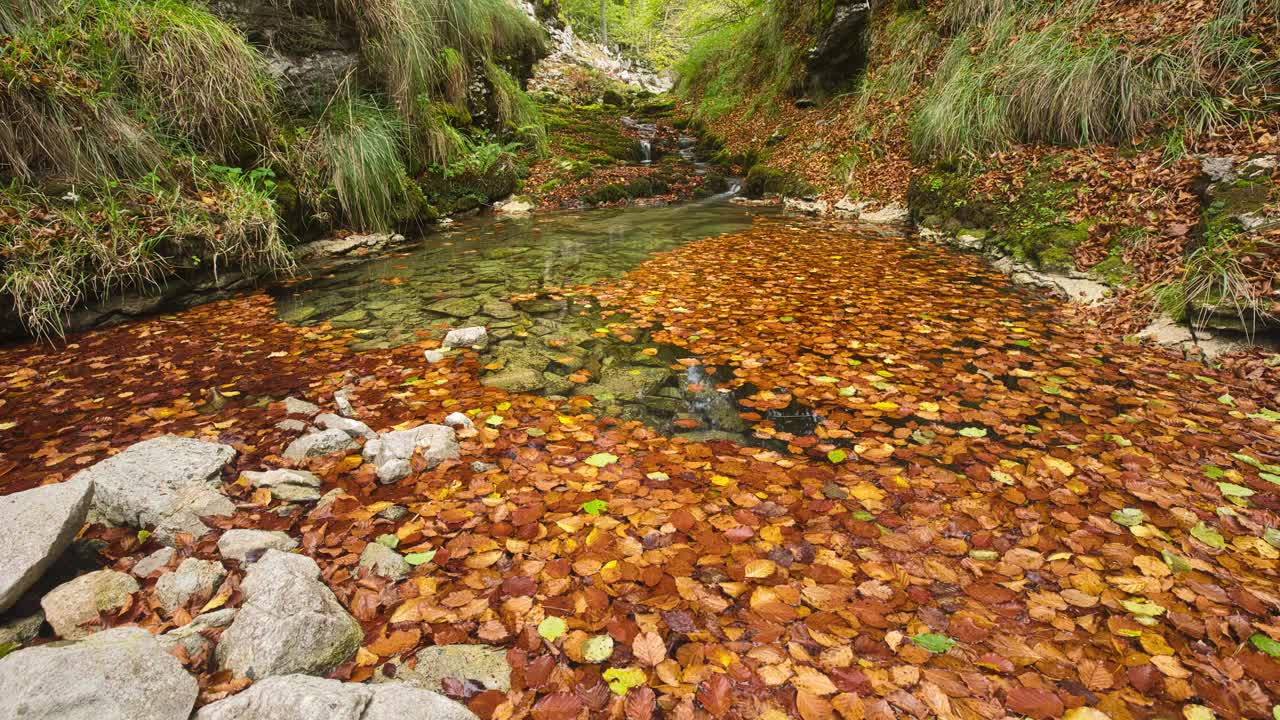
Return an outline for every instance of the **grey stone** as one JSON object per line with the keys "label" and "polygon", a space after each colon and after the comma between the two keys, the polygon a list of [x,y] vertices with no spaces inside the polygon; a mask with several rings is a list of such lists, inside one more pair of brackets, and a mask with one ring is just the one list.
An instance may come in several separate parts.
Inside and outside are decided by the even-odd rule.
{"label": "grey stone", "polygon": [[0,614],[12,607],[20,598],[64,552],[84,524],[93,497],[94,487],[87,479],[78,479],[0,497]]}
{"label": "grey stone", "polygon": [[446,335],[443,342],[444,347],[463,347],[488,346],[488,336],[485,328],[476,326],[450,330]]}
{"label": "grey stone", "polygon": [[318,500],[321,496],[320,489],[322,482],[319,477],[307,471],[292,469],[277,469],[263,472],[249,471],[244,472],[241,477],[256,487],[270,489],[274,498],[288,502],[310,502]]}
{"label": "grey stone", "polygon": [[445,417],[444,424],[456,428],[468,428],[473,427],[473,421],[463,413],[459,412],[454,412]]}
{"label": "grey stone", "polygon": [[381,484],[392,484],[407,477],[411,474],[412,470],[411,464],[406,460],[397,458],[386,461],[377,467],[376,472],[376,476]]}
{"label": "grey stone", "polygon": [[320,570],[313,560],[304,556],[269,550],[249,569],[241,586],[245,601],[231,625],[224,632],[216,648],[216,660],[219,668],[229,670],[236,676],[258,679],[295,673],[326,674],[353,656],[364,638],[361,626],[340,604],[331,590],[319,580]]}
{"label": "grey stone", "polygon": [[858,219],[861,222],[873,224],[897,224],[906,223],[910,217],[909,211],[905,208],[896,204],[890,204],[876,211],[869,212],[865,211],[860,212]]}
{"label": "grey stone", "polygon": [[292,397],[287,397],[284,401],[285,411],[287,415],[304,416],[310,418],[320,413],[322,408],[310,402]]}
{"label": "grey stone", "polygon": [[120,627],[98,633],[78,642],[41,645],[19,650],[0,659],[0,717],[27,720],[188,720],[199,689],[195,678],[186,672],[176,658],[168,653],[150,632],[136,627]]}
{"label": "grey stone", "polygon": [[350,399],[350,391],[344,388],[334,392],[334,401],[340,415],[347,417],[352,417],[356,414]]}
{"label": "grey stone", "polygon": [[296,462],[315,457],[320,457],[340,452],[346,452],[360,447],[345,431],[337,429],[331,429],[312,433],[303,436],[290,443],[283,453],[285,459]]}
{"label": "grey stone", "polygon": [[410,513],[406,507],[399,505],[392,505],[379,512],[377,516],[394,522],[402,519]]}
{"label": "grey stone", "polygon": [[48,622],[62,639],[75,640],[89,636],[93,631],[82,626],[98,621],[101,612],[109,612],[123,607],[140,588],[136,579],[127,574],[111,570],[100,570],[83,575],[56,587],[42,598],[41,604]]}
{"label": "grey stone", "polygon": [[[442,684],[445,677],[478,682],[486,688],[507,692],[511,689],[511,668],[507,661],[505,649],[484,645],[441,645],[424,648],[416,654],[416,664],[412,669],[402,662],[397,668],[394,679],[398,682],[437,692],[442,691]],[[381,673],[375,673],[375,683],[390,680]]]}
{"label": "grey stone", "polygon": [[1232,181],[1237,177],[1234,171],[1235,161],[1232,157],[1219,157],[1201,156],[1201,170],[1212,182],[1227,181]]}
{"label": "grey stone", "polygon": [[446,355],[445,353],[438,350],[426,350],[424,353],[424,358],[428,363],[433,364],[437,363],[445,359]]}
{"label": "grey stone", "polygon": [[22,645],[35,638],[45,620],[45,615],[41,610],[32,614],[19,617],[13,617],[0,622],[0,647],[8,645]]}
{"label": "grey stone", "polygon": [[480,461],[473,461],[470,466],[472,471],[476,473],[486,473],[498,469],[499,466],[493,463],[489,463]]}
{"label": "grey stone", "polygon": [[308,259],[326,256],[337,256],[346,255],[361,250],[365,251],[375,249],[385,244],[402,242],[405,238],[399,234],[375,233],[374,234],[350,235],[345,237],[324,239],[305,244],[294,249],[294,255],[299,259]]}
{"label": "grey stone", "polygon": [[234,505],[216,489],[220,482],[222,468],[235,457],[235,450],[226,445],[173,436],[163,436],[141,442],[78,473],[72,480],[88,480],[94,484],[93,508],[104,521],[114,524],[153,529],[156,539],[167,545],[174,545],[178,533],[188,533],[196,538],[209,530],[199,519],[203,516],[228,516],[234,512]]}
{"label": "grey stone", "polygon": [[162,608],[171,613],[177,609],[185,606],[194,596],[210,599],[221,585],[227,574],[225,569],[220,562],[186,558],[175,571],[161,576],[155,586],[155,595]]}
{"label": "grey stone", "polygon": [[157,637],[160,644],[168,651],[178,645],[182,646],[189,656],[194,656],[204,649],[211,649],[215,643],[205,634],[228,627],[239,611],[234,608],[224,608],[194,617],[191,622]]}
{"label": "grey stone", "polygon": [[369,542],[360,556],[359,564],[378,576],[395,581],[403,579],[411,572],[412,568],[400,553],[378,542]]}
{"label": "grey stone", "polygon": [[446,298],[427,306],[426,309],[433,312],[460,318],[466,318],[477,314],[482,306],[477,300],[469,298]]}
{"label": "grey stone", "polygon": [[539,371],[532,368],[522,367],[513,367],[494,374],[485,376],[481,379],[481,383],[486,386],[499,388],[511,392],[531,392],[541,389],[544,383],[542,375]]}
{"label": "grey stone", "polygon": [[254,556],[269,550],[288,552],[299,546],[297,541],[282,531],[270,531],[251,529],[232,529],[227,531],[219,538],[218,545],[219,552],[224,558],[238,560],[242,562],[249,560]]}
{"label": "grey stone", "polygon": [[130,571],[136,576],[142,578],[148,577],[159,570],[167,566],[172,560],[176,554],[175,549],[168,547],[162,547],[136,563]]}
{"label": "grey stone", "polygon": [[318,415],[315,419],[316,424],[325,429],[337,429],[342,431],[352,438],[362,438],[371,439],[378,436],[367,424],[356,420],[327,413]]}
{"label": "grey stone", "polygon": [[445,425],[428,424],[409,429],[386,433],[367,443],[364,448],[364,459],[378,467],[378,478],[385,484],[397,481],[409,474],[411,460],[415,454],[421,454],[429,470],[442,462],[460,457],[460,450],[454,429]]}
{"label": "grey stone", "polygon": [[300,420],[290,418],[276,423],[275,426],[278,429],[291,434],[300,434],[307,431],[310,427],[307,423]]}
{"label": "grey stone", "polygon": [[210,704],[196,713],[193,720],[476,720],[476,716],[464,706],[440,694],[401,683],[370,684],[350,683],[301,675],[288,675],[266,679],[257,683],[238,695]]}

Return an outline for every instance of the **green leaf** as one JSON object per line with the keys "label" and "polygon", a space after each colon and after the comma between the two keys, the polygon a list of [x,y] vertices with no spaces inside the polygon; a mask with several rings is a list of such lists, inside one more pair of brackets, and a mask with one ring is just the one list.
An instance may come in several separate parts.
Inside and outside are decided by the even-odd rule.
{"label": "green leaf", "polygon": [[1044,385],[1040,387],[1042,391],[1048,394],[1055,395],[1060,395],[1062,391],[1062,388],[1056,385]]}
{"label": "green leaf", "polygon": [[1023,427],[1024,432],[1031,434],[1036,434],[1041,432],[1042,428],[1038,426],[1031,424],[1024,424]]}
{"label": "green leaf", "polygon": [[494,414],[488,417],[485,422],[487,426],[488,425],[494,427],[502,425],[504,421],[504,417],[500,415]]}
{"label": "green leaf", "polygon": [[137,532],[137,539],[140,544],[146,543],[148,539],[153,535],[152,531],[142,529]]}
{"label": "green leaf", "polygon": [[664,472],[656,471],[654,472],[647,473],[646,477],[651,480],[658,481],[666,481],[670,480],[670,476]]}
{"label": "green leaf", "polygon": [[526,434],[532,437],[542,437],[546,435],[545,431],[539,428],[531,428],[526,430]]}
{"label": "green leaf", "polygon": [[1218,482],[1217,485],[1223,495],[1228,497],[1245,498],[1252,496],[1256,493],[1251,489],[1237,484],[1225,482]]}
{"label": "green leaf", "polygon": [[20,643],[14,642],[7,642],[5,643],[0,643],[0,658],[2,658],[21,647]]}
{"label": "green leaf", "polygon": [[403,557],[407,563],[412,566],[418,566],[431,561],[436,555],[437,550],[431,550],[426,552],[412,553],[407,554]]}
{"label": "green leaf", "polygon": [[562,618],[555,616],[547,616],[538,624],[537,631],[539,635],[549,642],[554,642],[561,637],[567,632],[567,624]]}
{"label": "green leaf", "polygon": [[1215,529],[1201,521],[1195,526],[1190,531],[1193,538],[1210,547],[1220,550],[1226,548],[1226,543],[1222,535]]}
{"label": "green leaf", "polygon": [[839,389],[839,395],[846,398],[855,396],[857,393],[857,389],[852,386],[844,386]]}
{"label": "green leaf", "polygon": [[933,653],[945,653],[955,645],[956,641],[945,635],[934,633],[922,633],[911,638],[915,644]]}
{"label": "green leaf", "polygon": [[1135,615],[1145,617],[1155,617],[1164,614],[1166,609],[1162,606],[1158,604],[1145,599],[1130,599],[1121,601],[1122,606],[1127,610]]}
{"label": "green leaf", "polygon": [[581,504],[581,509],[589,515],[593,516],[597,516],[608,511],[608,503],[600,499],[592,499]]}
{"label": "green leaf", "polygon": [[988,433],[987,428],[973,427],[966,427],[959,430],[959,435],[972,438],[979,438],[986,437]]}
{"label": "green leaf", "polygon": [[811,378],[812,382],[819,384],[833,384],[839,381],[837,378],[829,376],[817,376]]}
{"label": "green leaf", "polygon": [[1134,527],[1143,523],[1146,521],[1146,515],[1141,509],[1128,507],[1112,511],[1111,516],[1112,521],[1119,525],[1126,527]]}
{"label": "green leaf", "polygon": [[1222,479],[1225,475],[1225,471],[1220,467],[1209,465],[1211,466],[1205,466],[1204,473],[1209,479],[1216,480]]}
{"label": "green leaf", "polygon": [[836,449],[827,453],[827,459],[834,464],[838,464],[845,461],[848,457],[846,451],[842,449]]}
{"label": "green leaf", "polygon": [[1182,557],[1168,550],[1162,550],[1162,557],[1173,573],[1186,572],[1191,570],[1190,564]]}
{"label": "green leaf", "polygon": [[615,463],[619,460],[618,456],[608,453],[597,453],[583,460],[587,464],[598,468],[602,468]]}
{"label": "green leaf", "polygon": [[1233,397],[1229,394],[1223,394],[1217,398],[1217,401],[1222,404],[1231,407],[1235,407],[1236,403]]}
{"label": "green leaf", "polygon": [[1269,544],[1276,548],[1280,548],[1280,530],[1273,528],[1267,528],[1264,532],[1262,538]]}
{"label": "green leaf", "polygon": [[1259,650],[1274,658],[1280,656],[1280,643],[1268,636],[1262,633],[1255,633],[1250,638],[1250,642]]}
{"label": "green leaf", "polygon": [[1263,408],[1257,413],[1251,414],[1247,417],[1266,420],[1275,423],[1280,423],[1280,412],[1275,411],[1267,408]]}
{"label": "green leaf", "polygon": [[384,534],[377,537],[375,541],[379,544],[383,545],[391,549],[395,549],[399,543],[399,537],[393,534]]}
{"label": "green leaf", "polygon": [[857,520],[865,522],[869,522],[875,519],[875,516],[871,513],[865,510],[858,510],[852,514],[852,517]]}
{"label": "green leaf", "polygon": [[590,663],[600,663],[605,661],[612,655],[614,648],[614,641],[609,635],[597,635],[589,638],[582,644],[582,651],[584,659]]}
{"label": "green leaf", "polygon": [[1265,472],[1260,472],[1259,477],[1264,480],[1276,484],[1280,484],[1280,474],[1276,474]]}
{"label": "green leaf", "polygon": [[618,695],[626,695],[631,688],[642,686],[646,683],[647,677],[643,670],[636,668],[610,668],[601,675],[608,683],[611,691]]}

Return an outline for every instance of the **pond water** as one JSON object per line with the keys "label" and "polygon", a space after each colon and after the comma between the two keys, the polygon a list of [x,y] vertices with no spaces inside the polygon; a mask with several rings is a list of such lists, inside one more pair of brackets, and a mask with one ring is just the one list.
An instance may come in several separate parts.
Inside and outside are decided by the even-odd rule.
{"label": "pond water", "polygon": [[[694,240],[745,230],[759,217],[778,215],[777,209],[734,205],[724,196],[689,205],[553,213],[523,217],[480,217],[422,238],[395,253],[364,261],[314,269],[311,279],[275,291],[280,319],[300,326],[324,323],[353,331],[359,339],[354,349],[388,348],[416,341],[424,333],[439,337],[452,328],[485,326],[491,342],[482,357],[483,382],[506,390],[563,396],[590,395],[602,414],[643,421],[663,431],[698,439],[721,439],[752,443],[748,424],[739,418],[738,396],[716,388],[715,369],[696,366],[676,370],[678,360],[688,355],[677,348],[652,342],[644,330],[624,340],[597,331],[604,321],[589,299],[564,293],[569,288],[621,275],[655,254]],[[776,425],[811,430],[817,419],[806,407],[770,411],[766,418]]]}

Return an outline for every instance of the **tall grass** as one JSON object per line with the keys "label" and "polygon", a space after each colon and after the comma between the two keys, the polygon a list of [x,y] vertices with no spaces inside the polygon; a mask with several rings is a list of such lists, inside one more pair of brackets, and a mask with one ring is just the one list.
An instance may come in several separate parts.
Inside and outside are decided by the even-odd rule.
{"label": "tall grass", "polygon": [[368,230],[382,230],[391,227],[406,192],[406,176],[403,159],[404,125],[398,116],[370,99],[348,92],[333,109],[323,130],[321,143],[336,195],[346,216],[356,228]]}
{"label": "tall grass", "polygon": [[901,98],[919,81],[928,61],[940,45],[941,39],[936,29],[922,11],[895,16],[881,34],[874,36],[871,55],[876,58],[892,58],[889,63],[870,69],[864,82],[864,92],[893,100]]}
{"label": "tall grass", "polygon": [[709,26],[693,42],[686,57],[676,68],[678,76],[677,92],[700,98],[696,114],[700,119],[713,120],[736,108],[769,112],[775,109],[779,98],[792,89],[803,54],[788,36],[787,29],[795,20],[785,13],[786,3],[757,3],[744,4],[745,10],[721,16],[709,22]]}

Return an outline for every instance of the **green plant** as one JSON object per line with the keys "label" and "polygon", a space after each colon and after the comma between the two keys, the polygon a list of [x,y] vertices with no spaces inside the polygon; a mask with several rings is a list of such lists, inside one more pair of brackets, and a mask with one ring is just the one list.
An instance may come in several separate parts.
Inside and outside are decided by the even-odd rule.
{"label": "green plant", "polygon": [[404,124],[395,114],[369,98],[347,91],[331,112],[322,131],[319,142],[336,196],[346,216],[356,228],[371,230],[387,229],[392,225],[398,205],[405,199],[406,173],[402,157]]}

